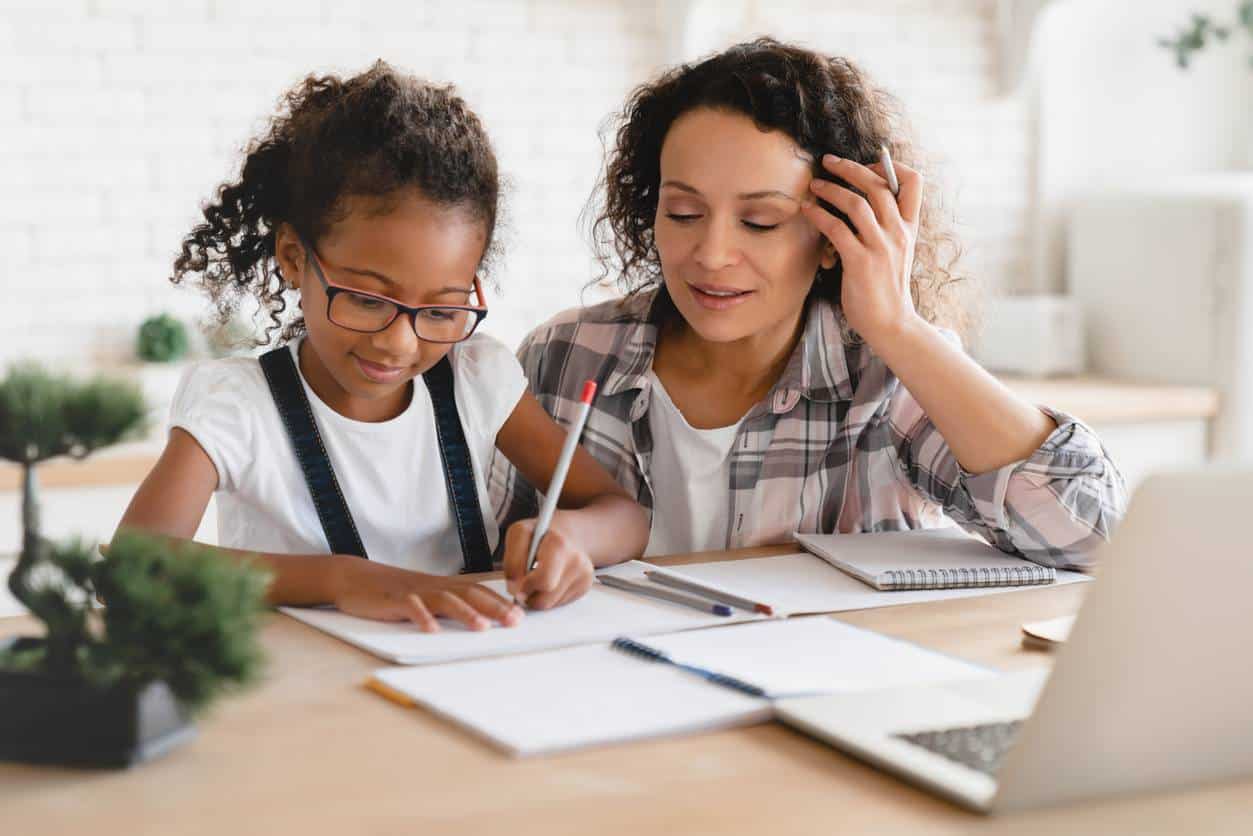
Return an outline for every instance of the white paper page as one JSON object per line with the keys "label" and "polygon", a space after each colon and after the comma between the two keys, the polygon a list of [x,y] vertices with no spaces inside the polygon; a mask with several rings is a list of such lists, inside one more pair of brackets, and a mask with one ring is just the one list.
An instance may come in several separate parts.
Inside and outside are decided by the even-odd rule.
{"label": "white paper page", "polygon": [[668,665],[646,662],[601,644],[533,654],[428,667],[391,668],[375,672],[376,679],[512,754],[526,755],[767,721],[770,715],[769,702],[713,685]]}
{"label": "white paper page", "polygon": [[734,626],[724,629],[636,638],[640,643],[669,655],[672,659],[728,675],[760,687],[772,698],[792,696],[873,690],[992,676],[997,672],[919,646],[836,621],[828,617],[820,616]]}
{"label": "white paper page", "polygon": [[[802,613],[840,612],[929,601],[971,597],[1042,588],[1038,586],[1016,587],[993,587],[941,590],[879,591],[835,568],[816,556],[806,553],[685,565],[667,569],[773,606],[776,615],[785,616]],[[1091,580],[1090,576],[1058,569],[1053,586]]]}
{"label": "white paper page", "polygon": [[[610,641],[624,634],[641,635],[668,632],[761,619],[759,615],[735,610],[731,616],[720,616],[594,584],[587,594],[575,602],[548,611],[528,611],[519,624],[511,628],[497,626],[477,633],[448,620],[441,620],[442,632],[431,634],[421,633],[413,624],[383,622],[354,617],[326,608],[279,608],[283,613],[386,660],[400,664],[430,664]],[[491,580],[483,585],[507,596],[504,580]],[[633,569],[622,570],[629,575]]]}

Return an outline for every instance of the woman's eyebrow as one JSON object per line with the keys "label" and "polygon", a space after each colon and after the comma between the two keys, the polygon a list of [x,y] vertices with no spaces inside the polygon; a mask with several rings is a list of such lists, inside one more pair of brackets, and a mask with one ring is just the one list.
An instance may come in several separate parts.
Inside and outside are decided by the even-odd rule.
{"label": "woman's eyebrow", "polygon": [[[738,194],[737,198],[741,200],[750,200],[770,198],[781,198],[796,203],[800,202],[797,198],[781,190],[760,190],[752,192]],[[696,195],[701,196],[701,192],[693,186],[677,180],[668,180],[661,183],[661,188],[670,187]]]}

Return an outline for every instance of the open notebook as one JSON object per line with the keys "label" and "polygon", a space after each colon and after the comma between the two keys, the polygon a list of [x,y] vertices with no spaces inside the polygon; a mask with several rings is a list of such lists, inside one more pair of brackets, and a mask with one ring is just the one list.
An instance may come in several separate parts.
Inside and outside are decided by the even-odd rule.
{"label": "open notebook", "polygon": [[1052,568],[1011,556],[956,529],[832,535],[796,534],[796,539],[805,549],[844,572],[881,591],[983,587],[1005,587],[1050,584],[1056,580],[1056,571]]}
{"label": "open notebook", "polygon": [[514,755],[529,755],[763,722],[772,717],[771,699],[789,696],[838,693],[992,676],[993,671],[824,617],[811,617],[644,637],[631,636],[632,643],[680,664],[659,663],[607,644],[421,668],[390,668],[377,671],[367,685],[398,702],[421,705]]}
{"label": "open notebook", "polygon": [[[620,635],[645,635],[762,619],[761,615],[737,610],[730,616],[718,616],[594,583],[587,595],[564,606],[545,611],[530,611],[514,628],[495,627],[481,632],[471,631],[452,621],[441,621],[442,632],[425,634],[410,623],[389,623],[350,616],[331,608],[280,607],[280,612],[390,662],[408,665],[421,665],[542,650],[596,642],[608,642]],[[651,567],[636,560],[607,569],[619,577],[646,581],[643,570]],[[507,596],[504,580],[489,580],[483,585]]]}

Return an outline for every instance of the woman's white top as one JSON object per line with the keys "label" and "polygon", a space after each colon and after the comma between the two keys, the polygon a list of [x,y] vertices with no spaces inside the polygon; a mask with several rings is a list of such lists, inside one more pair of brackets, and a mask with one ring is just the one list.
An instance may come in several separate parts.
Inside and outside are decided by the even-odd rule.
{"label": "woman's white top", "polygon": [[650,476],[654,501],[652,523],[646,556],[725,549],[731,500],[730,489],[731,453],[741,421],[729,426],[711,429],[698,429],[691,426],[671,399],[657,375],[649,371],[652,389],[649,422],[653,443]]}

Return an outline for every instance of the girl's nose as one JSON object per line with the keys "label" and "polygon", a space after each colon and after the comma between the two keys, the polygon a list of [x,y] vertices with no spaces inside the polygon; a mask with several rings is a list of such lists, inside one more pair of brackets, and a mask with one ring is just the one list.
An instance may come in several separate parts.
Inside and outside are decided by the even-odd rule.
{"label": "girl's nose", "polygon": [[411,315],[404,313],[400,313],[387,328],[373,335],[372,341],[379,351],[393,357],[401,357],[410,356],[417,353],[420,348],[420,341],[416,334]]}

